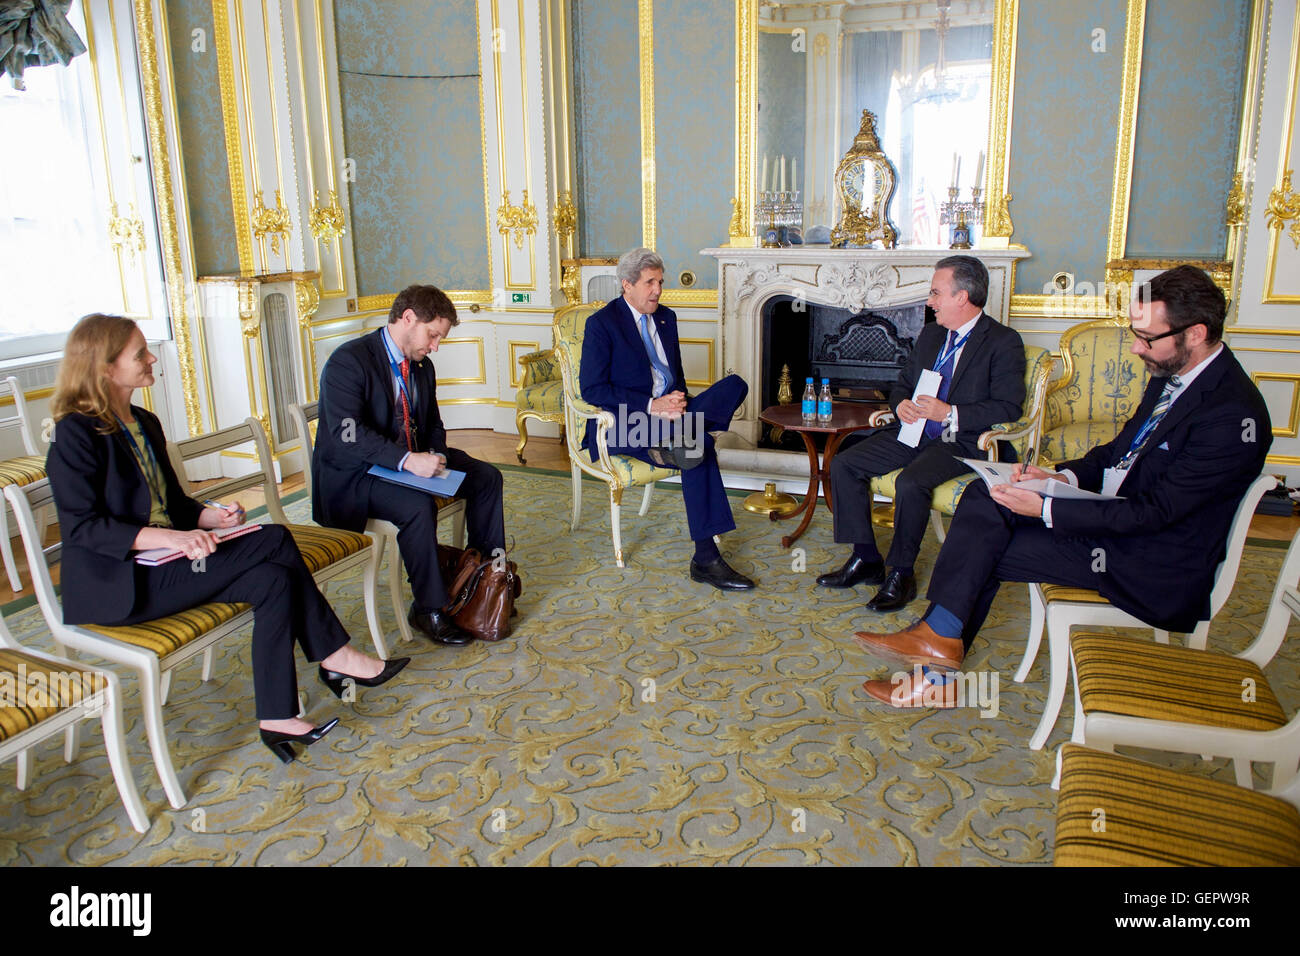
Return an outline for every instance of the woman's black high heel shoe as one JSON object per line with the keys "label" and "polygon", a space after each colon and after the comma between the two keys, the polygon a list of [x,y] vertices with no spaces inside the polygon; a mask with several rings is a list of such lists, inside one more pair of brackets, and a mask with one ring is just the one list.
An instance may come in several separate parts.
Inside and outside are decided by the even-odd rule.
{"label": "woman's black high heel shoe", "polygon": [[261,740],[283,763],[292,762],[295,758],[295,753],[290,743],[295,742],[310,745],[320,740],[338,724],[338,717],[303,734],[297,735],[274,731],[260,730]]}
{"label": "woman's black high heel shoe", "polygon": [[319,666],[319,676],[321,680],[337,697],[342,698],[345,688],[345,682],[351,680],[355,686],[368,687],[379,686],[387,682],[404,668],[410,661],[410,657],[403,657],[385,661],[385,668],[380,674],[372,678],[362,678],[328,670],[323,665]]}

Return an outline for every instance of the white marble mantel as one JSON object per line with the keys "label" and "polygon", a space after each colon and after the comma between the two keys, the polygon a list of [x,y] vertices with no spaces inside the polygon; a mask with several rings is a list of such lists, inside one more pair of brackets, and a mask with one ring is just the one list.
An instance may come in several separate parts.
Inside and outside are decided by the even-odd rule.
{"label": "white marble mantel", "polygon": [[[709,248],[700,251],[719,262],[718,296],[721,367],[725,373],[739,373],[750,385],[749,396],[731,424],[731,431],[752,444],[759,439],[761,406],[762,306],[772,297],[785,294],[812,303],[855,311],[917,302],[926,299],[936,261],[957,252],[945,249],[832,249],[823,245],[786,248]],[[978,250],[968,252],[983,261],[991,274],[987,313],[1002,322],[1007,316],[1016,262],[1031,255],[1025,248]]]}

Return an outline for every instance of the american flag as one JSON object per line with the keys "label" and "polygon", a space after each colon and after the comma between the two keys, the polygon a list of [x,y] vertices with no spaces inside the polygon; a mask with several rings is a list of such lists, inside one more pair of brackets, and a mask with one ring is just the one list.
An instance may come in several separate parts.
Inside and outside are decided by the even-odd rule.
{"label": "american flag", "polygon": [[938,234],[938,218],[935,214],[935,205],[922,180],[916,191],[914,198],[912,217],[912,242],[917,245],[932,246],[941,244]]}

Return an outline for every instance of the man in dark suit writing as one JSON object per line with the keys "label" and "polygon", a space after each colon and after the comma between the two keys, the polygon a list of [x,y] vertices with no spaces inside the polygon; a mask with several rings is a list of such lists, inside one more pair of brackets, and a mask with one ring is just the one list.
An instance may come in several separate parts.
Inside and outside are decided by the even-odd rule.
{"label": "man in dark suit writing", "polygon": [[[901,424],[926,423],[915,447],[900,440],[898,424],[879,430],[836,455],[831,465],[835,541],[853,544],[854,550],[841,569],[818,577],[820,586],[849,588],[859,583],[882,584],[866,609],[879,612],[898,610],[917,596],[913,567],[926,529],[934,488],[970,470],[960,459],[980,456],[977,444],[980,434],[996,423],[1019,419],[1025,395],[1023,346],[1019,333],[984,314],[989,276],[984,264],[972,256],[951,256],[937,262],[927,303],[937,319],[922,330],[889,399]],[[894,534],[887,559],[882,559],[874,540],[871,518],[871,479],[901,468],[902,472],[895,483]],[[935,369],[941,377],[938,394],[911,400],[919,377],[924,369]]]}
{"label": "man in dark suit writing", "polygon": [[[928,593],[931,604],[923,620],[897,634],[858,633],[858,643],[881,657],[939,667],[924,680],[945,685],[925,698],[955,706],[955,682],[945,680],[942,670],[960,667],[1003,581],[1042,582],[1096,590],[1117,607],[1158,628],[1186,633],[1208,616],[1215,571],[1224,556],[1229,529],[1241,497],[1262,470],[1271,441],[1271,422],[1261,394],[1221,339],[1226,311],[1224,294],[1203,271],[1184,264],[1145,283],[1129,309],[1134,354],[1140,356],[1152,375],[1140,406],[1115,439],[1052,472],[1028,465],[1016,479],[1047,478],[1118,497],[1084,500],[1050,498],[1008,483],[988,491],[982,483],[971,486],[962,498],[935,567]],[[898,707],[920,704],[926,690],[910,678],[900,687],[891,681],[868,681],[864,688],[875,698]]]}
{"label": "man in dark suit writing", "polygon": [[[658,303],[663,283],[663,260],[650,249],[638,248],[622,255],[616,269],[624,293],[588,318],[584,335],[580,382],[582,399],[615,414],[618,423],[611,436],[610,453],[629,455],[656,465],[681,469],[683,496],[695,553],[690,565],[690,577],[723,590],[749,590],[755,583],[728,566],[712,538],[735,528],[709,431],[724,431],[749,391],[741,377],[729,375],[696,396],[687,395],[675,314]],[[597,461],[594,420],[588,422],[584,445]]]}
{"label": "man in dark suit writing", "polygon": [[435,476],[450,468],[467,473],[458,493],[466,502],[469,545],[488,557],[505,546],[501,474],[495,467],[447,445],[447,435],[437,407],[435,369],[428,357],[458,323],[455,307],[445,293],[431,285],[413,285],[399,293],[391,307],[387,326],[337,348],[322,372],[319,429],[312,463],[315,489],[312,515],[320,524],[360,531],[371,516],[399,526],[398,545],[414,591],[409,621],[433,641],[450,645],[464,645],[472,639],[442,612],[449,599],[436,556],[437,501],[428,493],[387,482],[366,473],[373,464],[425,477]]}

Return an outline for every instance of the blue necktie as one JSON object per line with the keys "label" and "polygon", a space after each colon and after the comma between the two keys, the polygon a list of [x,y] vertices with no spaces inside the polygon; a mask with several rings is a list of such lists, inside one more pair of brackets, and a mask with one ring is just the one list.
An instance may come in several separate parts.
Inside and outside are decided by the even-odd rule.
{"label": "blue necktie", "polygon": [[642,314],[640,318],[640,330],[642,339],[652,365],[663,377],[665,391],[672,382],[672,377],[666,365],[660,357],[650,332],[650,316]]}
{"label": "blue necktie", "polygon": [[[935,396],[941,401],[946,401],[954,368],[957,349],[953,348],[956,337],[956,330],[949,330],[944,350],[947,354],[943,363],[937,370],[943,378]],[[924,429],[924,436],[929,439],[934,439],[940,437],[943,431],[944,421],[927,420]]]}
{"label": "blue necktie", "polygon": [[1127,469],[1141,452],[1172,404],[1174,392],[1183,384],[1177,375],[1171,375],[1166,383],[1162,392],[1149,417],[1133,440],[1129,450],[1115,467],[1119,469]]}

